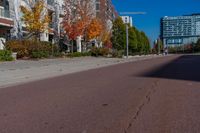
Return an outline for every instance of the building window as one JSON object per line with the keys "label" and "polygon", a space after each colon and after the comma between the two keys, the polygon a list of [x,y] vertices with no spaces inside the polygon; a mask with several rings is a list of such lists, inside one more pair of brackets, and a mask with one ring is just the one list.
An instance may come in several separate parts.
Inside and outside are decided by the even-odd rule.
{"label": "building window", "polygon": [[96,12],[96,17],[100,17],[100,12]]}
{"label": "building window", "polygon": [[100,3],[96,3],[96,10],[98,10],[99,12],[100,8]]}

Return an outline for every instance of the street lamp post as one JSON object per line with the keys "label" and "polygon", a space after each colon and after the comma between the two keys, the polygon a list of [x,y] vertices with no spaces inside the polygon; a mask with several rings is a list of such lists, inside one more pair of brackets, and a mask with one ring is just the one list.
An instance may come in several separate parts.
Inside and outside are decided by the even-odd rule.
{"label": "street lamp post", "polygon": [[126,58],[128,58],[129,54],[129,32],[128,27],[129,29],[128,24],[126,24]]}
{"label": "street lamp post", "polygon": [[[129,54],[129,25],[128,24],[130,23],[130,19],[128,22],[125,22],[126,26],[126,57],[128,60]],[[145,12],[120,12],[121,15],[144,15],[147,13]]]}

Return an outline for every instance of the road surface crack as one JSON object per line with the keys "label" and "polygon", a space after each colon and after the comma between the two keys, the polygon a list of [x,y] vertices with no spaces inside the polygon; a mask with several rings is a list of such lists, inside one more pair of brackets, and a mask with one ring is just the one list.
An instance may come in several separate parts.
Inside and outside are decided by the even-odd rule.
{"label": "road surface crack", "polygon": [[140,116],[139,115],[146,104],[148,104],[151,100],[151,98],[152,94],[156,92],[158,84],[159,81],[158,80],[154,81],[154,82],[151,87],[150,90],[145,97],[144,101],[142,103],[138,108],[136,112],[133,116],[128,124],[127,128],[124,129],[124,133],[128,133],[128,131],[132,126],[135,120],[138,120],[136,119]]}

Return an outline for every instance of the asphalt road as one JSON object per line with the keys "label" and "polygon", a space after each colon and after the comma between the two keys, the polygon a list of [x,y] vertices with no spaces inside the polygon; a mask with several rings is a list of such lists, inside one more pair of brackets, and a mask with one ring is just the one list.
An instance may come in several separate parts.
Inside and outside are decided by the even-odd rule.
{"label": "asphalt road", "polygon": [[196,55],[179,55],[147,60],[127,63],[71,74],[16,86],[4,88],[0,88],[0,133],[200,133],[200,88],[200,56]]}

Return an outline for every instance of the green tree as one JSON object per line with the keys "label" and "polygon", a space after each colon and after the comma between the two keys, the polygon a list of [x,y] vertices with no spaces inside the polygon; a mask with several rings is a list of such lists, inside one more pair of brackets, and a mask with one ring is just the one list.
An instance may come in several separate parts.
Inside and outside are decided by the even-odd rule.
{"label": "green tree", "polygon": [[[150,42],[148,38],[144,32],[141,32],[134,27],[131,27],[129,24],[129,54],[134,54],[139,52],[140,54],[144,54],[144,53],[148,54],[150,50]],[[113,46],[114,49],[119,50],[125,50],[126,48],[126,26],[123,22],[123,21],[119,16],[113,23],[112,34],[112,38],[111,38]]]}
{"label": "green tree", "polygon": [[163,44],[161,40],[159,39],[158,38],[156,42],[154,42],[154,50],[158,55],[163,49]]}
{"label": "green tree", "polygon": [[140,31],[136,30],[137,42],[137,53],[138,51],[141,55],[143,52],[143,39],[142,35]]}
{"label": "green tree", "polygon": [[195,51],[199,52],[200,50],[200,40],[199,38],[195,46]]}
{"label": "green tree", "polygon": [[148,38],[144,32],[141,33],[143,37],[143,41],[144,45],[143,43],[144,49],[144,51],[142,51],[146,54],[148,54],[149,53],[151,49],[150,42]]}
{"label": "green tree", "polygon": [[112,32],[112,36],[111,40],[113,45],[113,48],[117,50],[124,50],[126,45],[126,27],[124,23],[123,22],[122,18],[120,17],[118,17],[113,23]]}
{"label": "green tree", "polygon": [[138,31],[137,33],[138,45],[138,52],[140,52],[140,54],[148,54],[150,51],[150,42],[148,38],[144,32],[142,31],[143,32]]}
{"label": "green tree", "polygon": [[137,52],[137,40],[136,31],[134,30],[137,30],[133,27],[129,27],[129,53],[133,54]]}

